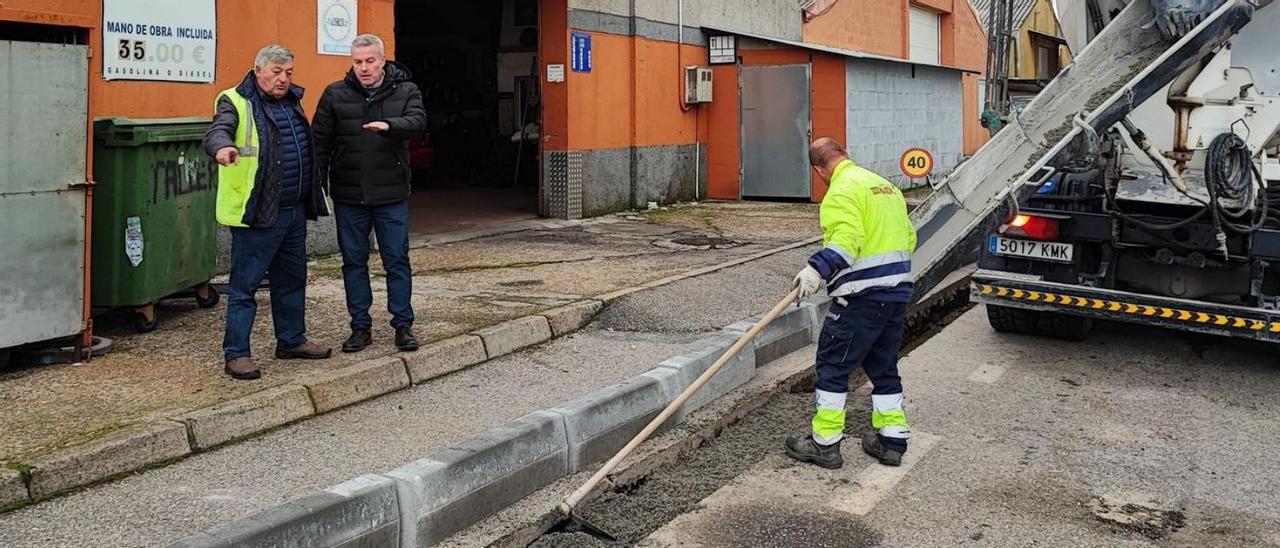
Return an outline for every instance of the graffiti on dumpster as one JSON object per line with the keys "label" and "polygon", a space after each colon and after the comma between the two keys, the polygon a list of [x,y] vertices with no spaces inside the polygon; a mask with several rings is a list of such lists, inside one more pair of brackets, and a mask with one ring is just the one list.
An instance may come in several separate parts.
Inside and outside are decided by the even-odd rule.
{"label": "graffiti on dumpster", "polygon": [[217,164],[202,157],[190,160],[181,154],[175,159],[156,161],[152,166],[153,193],[152,204],[191,194],[214,190],[217,176]]}

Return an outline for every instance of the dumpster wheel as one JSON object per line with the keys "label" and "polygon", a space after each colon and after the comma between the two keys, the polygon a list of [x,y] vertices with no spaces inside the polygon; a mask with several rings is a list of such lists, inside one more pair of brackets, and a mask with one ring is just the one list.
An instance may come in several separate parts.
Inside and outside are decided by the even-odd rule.
{"label": "dumpster wheel", "polygon": [[155,330],[158,325],[158,315],[156,311],[156,305],[153,303],[133,310],[130,316],[130,325],[137,333],[148,333]]}
{"label": "dumpster wheel", "polygon": [[220,301],[220,293],[216,287],[207,282],[195,288],[195,300],[198,306],[207,309],[212,308],[218,305]]}

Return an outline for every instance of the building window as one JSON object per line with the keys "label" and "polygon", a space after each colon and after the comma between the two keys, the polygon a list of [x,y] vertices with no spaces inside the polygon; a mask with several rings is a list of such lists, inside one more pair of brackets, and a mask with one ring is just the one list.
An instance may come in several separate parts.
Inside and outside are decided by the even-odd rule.
{"label": "building window", "polygon": [[937,13],[913,6],[909,10],[909,61],[930,64],[940,64],[940,25],[941,16]]}
{"label": "building window", "polygon": [[1057,42],[1037,36],[1033,36],[1033,43],[1035,47],[1035,75],[1038,80],[1050,80],[1056,77],[1060,71],[1059,46]]}

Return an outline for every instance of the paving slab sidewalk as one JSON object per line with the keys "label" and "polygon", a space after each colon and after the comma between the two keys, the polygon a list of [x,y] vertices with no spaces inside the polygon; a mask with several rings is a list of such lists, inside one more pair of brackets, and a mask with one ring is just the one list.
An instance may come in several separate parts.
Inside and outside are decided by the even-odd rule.
{"label": "paving slab sidewalk", "polygon": [[[816,205],[731,203],[694,205],[638,214],[617,215],[570,225],[520,223],[515,232],[434,237],[411,253],[415,270],[413,303],[418,317],[416,326],[423,343],[450,340],[441,351],[452,356],[440,363],[393,351],[391,343],[381,277],[374,279],[375,344],[369,350],[320,362],[296,362],[272,360],[273,338],[266,291],[259,294],[260,312],[254,335],[254,352],[266,375],[258,382],[229,381],[221,372],[220,342],[225,307],[205,311],[178,300],[161,308],[161,329],[146,335],[132,334],[120,319],[98,318],[97,333],[115,339],[115,351],[89,363],[26,368],[0,372],[0,402],[12,412],[0,414],[0,462],[25,471],[25,464],[63,454],[71,449],[109,442],[124,432],[186,422],[196,439],[192,446],[201,449],[255,432],[251,427],[197,420],[213,406],[239,406],[240,413],[275,426],[309,414],[303,399],[291,398],[298,386],[349,368],[378,357],[395,355],[405,359],[408,380],[469,367],[475,359],[474,331],[543,313],[549,320],[537,331],[559,336],[584,312],[563,306],[749,256],[814,236]],[[337,347],[348,332],[339,259],[325,258],[311,263],[308,293],[308,335],[314,341]],[[335,394],[325,408],[355,402],[350,394]],[[240,399],[269,390],[279,391],[258,396],[261,406]],[[401,380],[370,380],[399,386]],[[375,257],[371,271],[380,270]]]}

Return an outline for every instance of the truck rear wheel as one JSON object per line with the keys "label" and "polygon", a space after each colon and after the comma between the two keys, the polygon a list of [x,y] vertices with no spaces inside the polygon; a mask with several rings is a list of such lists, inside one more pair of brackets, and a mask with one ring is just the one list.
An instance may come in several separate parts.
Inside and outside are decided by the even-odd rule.
{"label": "truck rear wheel", "polygon": [[1028,335],[1037,333],[1040,312],[989,304],[986,307],[990,325],[998,332]]}
{"label": "truck rear wheel", "polygon": [[1093,327],[1093,320],[1090,318],[1066,314],[1049,312],[1042,315],[1043,328],[1045,333],[1052,337],[1068,341],[1079,342],[1085,340]]}

